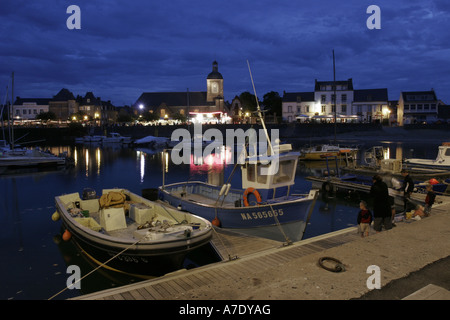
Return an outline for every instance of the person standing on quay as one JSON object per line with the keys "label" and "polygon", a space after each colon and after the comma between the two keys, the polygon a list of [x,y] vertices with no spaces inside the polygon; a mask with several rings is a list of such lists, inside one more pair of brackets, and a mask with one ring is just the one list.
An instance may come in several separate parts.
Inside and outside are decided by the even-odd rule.
{"label": "person standing on quay", "polygon": [[405,215],[406,213],[410,207],[409,203],[411,195],[414,189],[414,183],[412,179],[409,174],[408,170],[404,169],[402,169],[401,173],[404,178],[403,184],[402,186],[402,190],[404,194],[404,211]]}
{"label": "person standing on quay", "polygon": [[386,183],[382,181],[381,176],[377,175],[372,177],[373,183],[370,192],[370,194],[373,199],[373,207],[374,225],[374,229],[377,233],[381,231],[383,226],[387,230],[392,229],[392,218],[391,207],[389,198],[388,187]]}

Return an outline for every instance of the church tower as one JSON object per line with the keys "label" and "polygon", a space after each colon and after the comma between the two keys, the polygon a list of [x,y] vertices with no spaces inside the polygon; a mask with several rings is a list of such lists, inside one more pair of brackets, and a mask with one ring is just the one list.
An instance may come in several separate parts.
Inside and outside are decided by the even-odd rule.
{"label": "church tower", "polygon": [[223,79],[222,75],[218,72],[218,65],[217,61],[214,61],[212,65],[212,71],[207,77],[207,102],[214,102],[216,98],[219,98],[223,100],[224,95],[223,90]]}

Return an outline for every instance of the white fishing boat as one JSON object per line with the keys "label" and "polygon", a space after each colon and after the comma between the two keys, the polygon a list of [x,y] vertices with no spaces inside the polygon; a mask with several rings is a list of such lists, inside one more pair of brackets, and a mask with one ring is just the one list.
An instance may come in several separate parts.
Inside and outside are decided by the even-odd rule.
{"label": "white fishing boat", "polygon": [[186,255],[191,251],[209,243],[212,236],[212,227],[211,223],[202,218],[167,207],[158,202],[151,201],[124,189],[103,189],[101,198],[97,198],[96,192],[91,189],[85,189],[81,197],[79,193],[67,194],[55,197],[56,211],[52,217],[55,222],[61,218],[64,229],[63,240],[72,239],[90,259],[106,268],[135,275],[147,275],[158,276],[181,268]]}
{"label": "white fishing boat", "polygon": [[428,159],[412,158],[403,160],[404,164],[409,168],[413,168],[417,167],[420,168],[443,169],[450,169],[450,142],[445,142],[440,146],[438,148],[438,153],[436,159]]}
{"label": "white fishing boat", "polygon": [[120,135],[120,134],[115,132],[111,132],[106,136],[102,137],[102,143],[107,144],[127,144],[131,143],[132,140],[131,137],[125,136]]}

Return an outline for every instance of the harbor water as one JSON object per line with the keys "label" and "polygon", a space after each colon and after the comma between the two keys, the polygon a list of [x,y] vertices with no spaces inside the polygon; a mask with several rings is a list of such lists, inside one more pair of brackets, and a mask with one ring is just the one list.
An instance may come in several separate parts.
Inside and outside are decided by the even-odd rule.
{"label": "harbor water", "polygon": [[[61,221],[53,222],[51,217],[55,209],[54,197],[65,193],[80,192],[85,188],[93,188],[99,195],[103,189],[118,187],[127,189],[141,195],[143,189],[156,188],[162,184],[188,180],[208,181],[220,184],[224,182],[233,169],[228,152],[219,152],[212,156],[202,160],[202,165],[186,164],[176,165],[172,163],[169,152],[118,146],[77,145],[48,147],[55,155],[66,151],[74,160],[74,167],[50,171],[32,171],[8,172],[0,174],[0,300],[47,299],[57,294],[56,299],[65,299],[142,280],[101,268],[82,280],[80,289],[64,290],[69,276],[68,265],[76,265],[80,267],[82,277],[98,266],[84,256],[71,241],[66,242],[61,239]],[[358,200],[351,197],[335,198],[326,198],[319,197],[303,238],[309,238],[355,225],[359,205]],[[405,143],[384,141],[375,143],[389,148],[389,158],[404,158],[411,157],[432,159],[436,157],[438,143]],[[308,193],[312,184],[305,178],[310,175],[319,174],[324,168],[324,164],[301,162],[298,167],[295,185],[291,193]],[[185,269],[218,261],[211,248],[206,247],[189,255],[185,262]],[[236,177],[232,181],[233,187],[239,187],[239,177],[240,171],[236,169]],[[305,142],[293,141],[294,150],[299,150]],[[361,150],[371,147],[368,143],[361,146]]]}

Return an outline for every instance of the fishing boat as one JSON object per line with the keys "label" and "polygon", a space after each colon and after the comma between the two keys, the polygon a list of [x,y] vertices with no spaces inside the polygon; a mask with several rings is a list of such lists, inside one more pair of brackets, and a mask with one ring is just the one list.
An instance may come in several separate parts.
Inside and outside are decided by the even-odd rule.
{"label": "fishing boat", "polygon": [[412,158],[403,160],[404,164],[409,168],[413,168],[417,167],[421,168],[442,169],[446,169],[446,170],[450,169],[450,142],[445,142],[440,146],[438,148],[438,152],[437,156],[435,160],[430,159],[426,159]]}
{"label": "fishing boat", "polygon": [[[215,226],[243,231],[265,227],[279,227],[294,223],[299,223],[298,227],[302,236],[311,215],[317,196],[317,190],[310,190],[308,194],[291,194],[291,188],[294,184],[298,160],[300,152],[293,152],[291,144],[274,145],[267,139],[269,147],[266,152],[247,152],[248,145],[244,147],[242,161],[237,161],[230,176],[224,185],[215,185],[199,181],[186,181],[160,186],[158,190],[159,199],[182,211],[186,211],[212,221]],[[231,188],[231,179],[239,165],[241,169],[241,179],[239,187]],[[267,138],[268,134],[258,103],[257,105],[258,115]]]}
{"label": "fishing boat", "polygon": [[300,151],[300,160],[326,160],[327,157],[336,157],[353,156],[358,149],[354,148],[341,147],[337,145],[327,144],[321,144],[319,145],[303,148]]}
{"label": "fishing boat", "polygon": [[107,144],[119,143],[120,144],[128,144],[132,142],[131,137],[125,136],[120,135],[120,134],[115,132],[111,132],[106,136],[102,137],[102,143]]}
{"label": "fishing boat", "polygon": [[84,189],[82,195],[75,193],[67,194],[55,197],[56,211],[52,219],[56,221],[61,219],[64,230],[63,240],[72,239],[92,260],[106,268],[130,274],[143,276],[147,275],[158,276],[181,268],[186,255],[191,251],[209,243],[212,236],[212,227],[211,223],[200,217],[167,207],[158,202],[148,200],[125,189],[104,189],[99,199],[93,189]]}
{"label": "fishing boat", "polygon": [[255,158],[247,157],[241,168],[242,182],[242,188],[238,189],[231,188],[231,183],[218,186],[199,181],[188,181],[164,185],[159,188],[159,196],[162,201],[167,201],[170,205],[203,217],[211,221],[218,219],[222,228],[249,228],[273,225],[277,223],[287,223],[300,220],[306,221],[310,209],[315,199],[315,190],[311,190],[308,195],[290,195],[290,188],[295,182],[295,174],[298,158],[298,152],[285,152],[290,151],[291,146],[282,145],[284,152],[278,155],[279,166],[277,174],[265,175],[261,171],[269,166],[262,164],[263,160],[276,158],[268,156],[264,159],[262,156]]}

